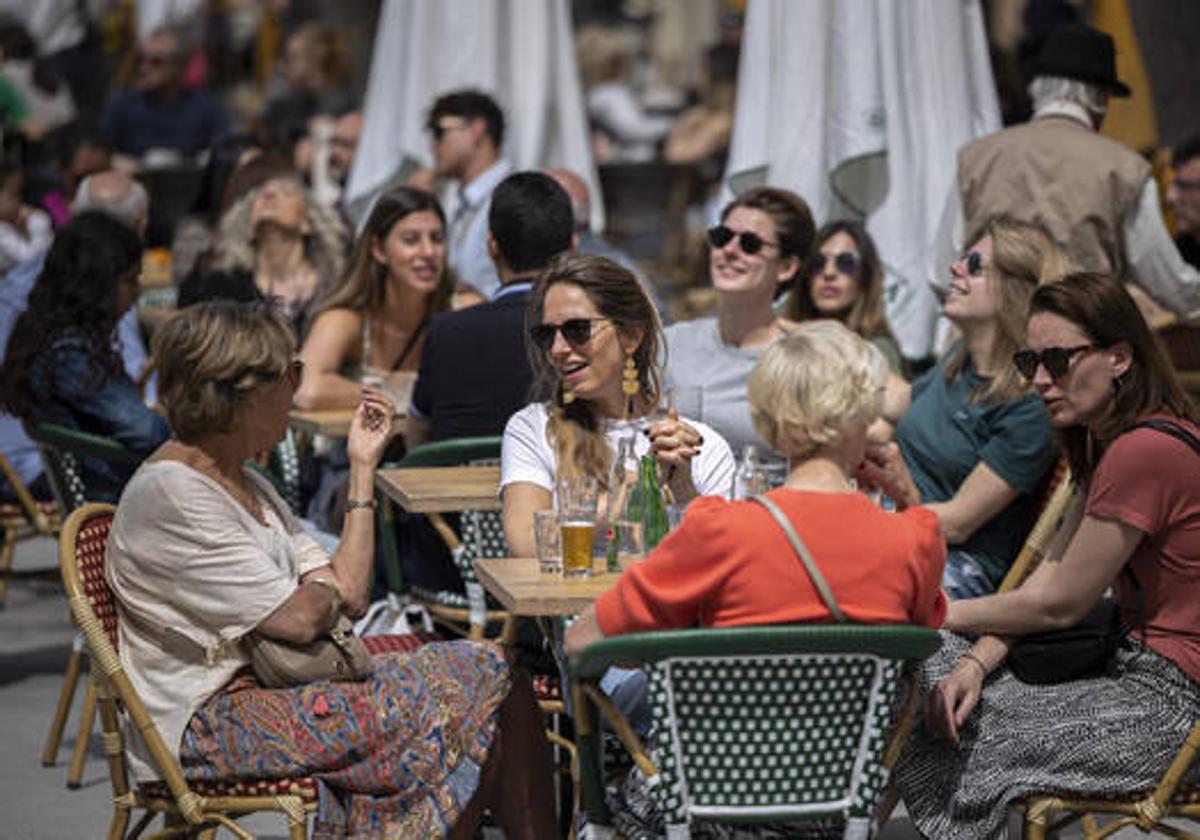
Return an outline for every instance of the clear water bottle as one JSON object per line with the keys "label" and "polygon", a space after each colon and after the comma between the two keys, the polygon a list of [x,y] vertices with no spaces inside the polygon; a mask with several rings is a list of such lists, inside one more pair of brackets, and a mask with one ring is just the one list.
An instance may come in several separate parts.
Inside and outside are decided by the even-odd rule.
{"label": "clear water bottle", "polygon": [[620,572],[617,553],[620,536],[617,530],[621,521],[630,521],[631,515],[639,517],[636,521],[640,521],[640,507],[637,491],[639,479],[640,464],[634,450],[634,437],[630,436],[619,441],[617,453],[610,470],[606,511],[606,535],[607,539],[606,556],[609,571]]}
{"label": "clear water bottle", "polygon": [[747,444],[743,449],[742,455],[738,462],[733,481],[732,499],[744,499],[763,492],[763,473],[756,449],[753,445]]}

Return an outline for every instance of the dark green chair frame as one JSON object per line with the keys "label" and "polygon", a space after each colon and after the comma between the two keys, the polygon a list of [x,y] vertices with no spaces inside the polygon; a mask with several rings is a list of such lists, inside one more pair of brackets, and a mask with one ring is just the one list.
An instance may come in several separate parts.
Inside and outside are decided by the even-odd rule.
{"label": "dark green chair frame", "polygon": [[[928,628],[904,625],[789,625],[725,629],[695,629],[616,636],[593,644],[572,659],[569,666],[584,808],[590,824],[599,827],[612,824],[606,803],[598,714],[608,721],[642,773],[666,791],[671,780],[692,772],[686,765],[688,749],[680,744],[715,723],[711,719],[664,719],[664,703],[652,703],[655,753],[671,752],[663,769],[634,733],[626,719],[599,688],[599,680],[610,666],[642,667],[651,671],[652,697],[656,666],[699,662],[713,669],[712,686],[735,685],[749,693],[751,680],[739,683],[723,676],[733,669],[782,657],[830,656],[840,661],[861,661],[875,670],[878,687],[891,693],[885,710],[889,715],[905,682],[909,685],[906,699],[894,721],[889,738],[860,738],[861,749],[866,751],[864,766],[873,764],[877,770],[865,790],[847,790],[847,796],[864,800],[871,807],[866,819],[873,819],[875,802],[912,724],[917,704],[916,665],[940,647],[939,633]],[[735,824],[788,821],[846,820],[845,809],[818,810],[811,804],[793,800],[778,805],[748,809],[728,808],[719,816],[677,812],[689,826],[694,819]],[[780,702],[767,685],[752,707],[759,718],[807,714],[795,698]],[[745,741],[747,767],[756,766],[755,747],[748,736]],[[802,744],[794,744],[794,762],[803,764]],[[766,745],[778,761],[778,741]]]}

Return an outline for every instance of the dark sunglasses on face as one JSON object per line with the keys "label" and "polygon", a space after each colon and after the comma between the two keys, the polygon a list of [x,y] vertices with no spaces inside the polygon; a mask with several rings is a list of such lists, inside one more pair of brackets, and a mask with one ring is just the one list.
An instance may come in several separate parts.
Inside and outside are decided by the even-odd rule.
{"label": "dark sunglasses on face", "polygon": [[560,332],[567,343],[577,347],[584,347],[590,342],[592,335],[592,323],[607,320],[603,318],[573,318],[566,320],[560,324],[539,324],[530,328],[530,336],[535,346],[544,352],[548,352],[553,345],[556,334]]}
{"label": "dark sunglasses on face", "polygon": [[466,126],[466,122],[460,119],[454,118],[440,120],[439,122],[427,126],[435,142],[440,142],[447,132]]}
{"label": "dark sunglasses on face", "polygon": [[757,253],[765,246],[778,247],[778,243],[770,242],[764,239],[757,234],[749,231],[737,232],[724,225],[719,225],[709,229],[707,233],[708,241],[713,248],[719,249],[724,247],[737,236],[740,249],[746,254],[751,255]]}
{"label": "dark sunglasses on face", "polygon": [[1063,377],[1069,370],[1072,358],[1079,353],[1096,348],[1094,344],[1085,344],[1072,347],[1050,347],[1038,352],[1028,349],[1017,350],[1013,355],[1013,363],[1024,378],[1031,381],[1035,376],[1039,365],[1045,368],[1051,378],[1056,379]]}
{"label": "dark sunglasses on face", "polygon": [[854,252],[845,251],[837,254],[832,257],[819,253],[814,256],[811,271],[813,276],[824,272],[829,261],[831,258],[838,273],[847,276],[853,276],[857,273],[860,263],[860,257]]}
{"label": "dark sunglasses on face", "polygon": [[961,256],[959,262],[964,263],[968,275],[972,277],[980,277],[986,267],[984,263],[983,256],[977,251],[972,250]]}

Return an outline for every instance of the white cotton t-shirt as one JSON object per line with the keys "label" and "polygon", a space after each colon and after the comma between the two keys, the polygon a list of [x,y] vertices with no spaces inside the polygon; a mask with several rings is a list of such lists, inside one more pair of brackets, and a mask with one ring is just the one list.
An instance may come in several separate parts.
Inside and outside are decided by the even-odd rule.
{"label": "white cotton t-shirt", "polygon": [[[534,402],[513,415],[507,423],[502,442],[500,489],[517,482],[529,482],[553,492],[557,470],[556,457],[546,433],[548,417],[544,404]],[[700,495],[713,495],[729,498],[735,469],[734,457],[724,438],[708,425],[685,418],[681,418],[700,433],[703,439],[699,454],[692,462],[693,481]],[[643,430],[647,427],[647,420],[641,419],[604,421],[603,426],[614,457],[620,440],[634,434],[636,456],[640,457],[650,451],[650,440]]]}

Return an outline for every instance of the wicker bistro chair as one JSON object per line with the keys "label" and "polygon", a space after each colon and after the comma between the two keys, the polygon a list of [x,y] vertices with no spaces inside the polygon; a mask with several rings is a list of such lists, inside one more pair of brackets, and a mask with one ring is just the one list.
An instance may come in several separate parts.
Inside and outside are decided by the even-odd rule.
{"label": "wicker bistro chair", "polygon": [[[260,811],[278,811],[286,817],[289,838],[300,840],[306,836],[307,813],[316,808],[317,790],[314,779],[192,784],[185,779],[178,759],[164,742],[122,668],[118,655],[117,606],[104,578],[105,547],[115,508],[107,504],[89,504],[74,512],[63,526],[60,542],[60,566],[75,621],[82,630],[94,662],[105,750],[114,794],[114,812],[107,836],[111,840],[125,838],[133,807],[146,810],[130,836],[138,836],[156,814],[164,814],[168,826],[151,837],[189,836],[196,831],[223,825],[240,839],[251,840],[252,836],[232,820],[237,816]],[[129,785],[120,720],[123,710],[144,739],[163,782],[133,787]]]}
{"label": "wicker bistro chair", "polygon": [[[474,560],[479,557],[506,557],[508,553],[500,511],[463,510],[460,517],[461,538],[439,513],[431,513],[426,516],[447,546],[465,585],[466,595],[451,591],[435,591],[407,585],[404,581],[394,533],[395,510],[393,502],[383,492],[377,492],[378,537],[383,554],[389,591],[406,593],[425,608],[439,626],[459,636],[483,639],[488,625],[499,623],[503,626],[502,637],[509,639],[514,626],[507,612],[488,607],[485,592],[474,573]],[[500,453],[501,438],[497,436],[482,436],[435,442],[421,446],[407,453],[394,467],[437,467],[496,463]]]}
{"label": "wicker bistro chair", "polygon": [[[136,465],[142,458],[115,440],[50,423],[41,423],[26,429],[39,451],[53,495],[61,515],[65,516],[90,501],[78,461],[80,457],[91,456],[117,464]],[[76,635],[64,674],[64,679],[41,758],[44,767],[54,764],[87,655],[87,649],[81,634]],[[95,723],[96,705],[96,691],[93,682],[87,681],[77,738],[67,776],[67,787],[74,789],[80,786],[89,738]]]}
{"label": "wicker bistro chair", "polygon": [[0,469],[5,481],[12,488],[16,503],[0,503],[0,527],[3,531],[2,543],[0,543],[0,610],[4,606],[9,580],[14,579],[57,579],[57,569],[53,568],[16,571],[12,568],[16,545],[19,541],[35,536],[52,536],[57,535],[60,525],[57,505],[53,502],[37,501],[32,495],[8,459],[0,452]]}
{"label": "wicker bistro chair", "polygon": [[[605,804],[597,712],[606,718],[649,782],[667,824],[668,836],[687,837],[695,821],[741,824],[771,822],[806,823],[826,834],[832,821],[847,837],[869,837],[874,828],[875,805],[916,713],[915,664],[939,648],[937,631],[915,626],[792,625],[729,629],[700,629],[619,636],[591,645],[570,663],[583,800],[590,827],[603,837],[612,819]],[[652,757],[597,683],[608,666],[633,662],[648,671],[652,717]],[[894,725],[893,714],[902,683],[908,683],[907,697]]]}

